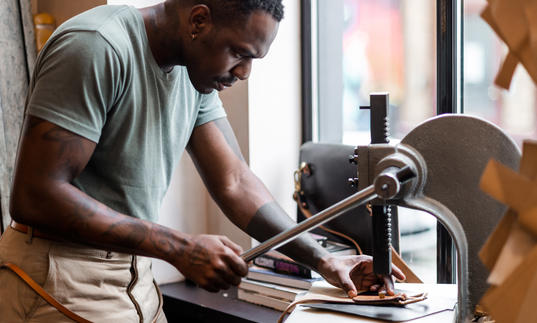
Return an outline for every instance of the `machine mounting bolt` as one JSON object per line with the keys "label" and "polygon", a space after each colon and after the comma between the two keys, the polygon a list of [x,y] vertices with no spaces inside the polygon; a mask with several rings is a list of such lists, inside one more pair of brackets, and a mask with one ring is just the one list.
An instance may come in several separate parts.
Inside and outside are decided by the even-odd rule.
{"label": "machine mounting bolt", "polygon": [[349,163],[356,165],[358,164],[358,155],[354,154],[352,154],[348,156],[348,159]]}
{"label": "machine mounting bolt", "polygon": [[348,178],[348,184],[352,187],[358,187],[359,180],[357,179],[359,178]]}

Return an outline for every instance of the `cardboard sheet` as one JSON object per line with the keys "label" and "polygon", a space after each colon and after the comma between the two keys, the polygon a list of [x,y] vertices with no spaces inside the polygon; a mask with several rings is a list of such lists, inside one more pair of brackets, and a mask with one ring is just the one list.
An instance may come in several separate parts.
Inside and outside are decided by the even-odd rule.
{"label": "cardboard sheet", "polygon": [[517,223],[515,223],[510,230],[508,238],[504,245],[497,261],[487,280],[488,284],[497,286],[502,284],[517,267],[521,264],[531,251],[536,244],[537,240]]}
{"label": "cardboard sheet", "polygon": [[532,194],[533,190],[537,190],[536,184],[518,173],[494,160],[490,160],[486,167],[481,179],[480,188],[485,192],[497,200],[509,206],[519,214],[527,210],[530,205],[530,201],[528,201],[528,194]]}
{"label": "cardboard sheet", "polygon": [[521,62],[535,83],[537,83],[537,63],[535,57],[537,57],[537,0],[489,0],[488,5],[481,14],[482,18],[487,22],[496,33],[508,46],[509,52],[495,80],[495,84],[503,88],[508,89],[515,69],[519,61]]}
{"label": "cardboard sheet", "polygon": [[482,298],[480,303],[497,323],[510,323],[537,322],[537,311],[535,311],[535,301],[537,297],[537,141],[525,141],[520,166],[520,174],[494,161],[489,162],[482,176],[480,184],[481,189],[510,207],[507,213],[489,238],[480,252],[480,258],[491,272],[487,282],[492,285]]}
{"label": "cardboard sheet", "polygon": [[480,188],[497,200],[509,206],[517,212],[519,220],[524,226],[528,230],[533,234],[537,235],[537,199],[537,183],[519,174],[507,167],[491,159],[487,165],[481,179]]}
{"label": "cardboard sheet", "polygon": [[522,156],[520,166],[520,174],[524,176],[533,181],[537,181],[537,141],[527,140],[523,141]]}
{"label": "cardboard sheet", "polygon": [[537,247],[534,247],[530,254],[526,258],[516,269],[503,284],[486,292],[481,301],[481,304],[496,321],[498,323],[518,323],[537,322],[537,311],[535,311],[535,300],[537,296]]}
{"label": "cardboard sheet", "polygon": [[499,257],[504,245],[508,238],[511,231],[511,228],[517,219],[514,210],[508,210],[505,216],[501,220],[493,232],[488,238],[485,244],[480,251],[479,254],[480,259],[490,272],[495,265]]}

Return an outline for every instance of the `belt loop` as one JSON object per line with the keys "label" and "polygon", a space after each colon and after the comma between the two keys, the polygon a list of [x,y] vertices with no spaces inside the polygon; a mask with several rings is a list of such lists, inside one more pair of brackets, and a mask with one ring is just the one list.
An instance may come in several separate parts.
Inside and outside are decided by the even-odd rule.
{"label": "belt loop", "polygon": [[32,244],[33,234],[33,228],[30,226],[28,226],[27,237],[26,243],[28,244]]}

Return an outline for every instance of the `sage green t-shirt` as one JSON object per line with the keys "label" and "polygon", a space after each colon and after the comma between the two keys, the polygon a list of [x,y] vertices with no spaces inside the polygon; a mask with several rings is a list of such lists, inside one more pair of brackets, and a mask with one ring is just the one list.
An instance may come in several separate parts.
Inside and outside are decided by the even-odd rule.
{"label": "sage green t-shirt", "polygon": [[178,163],[194,127],[226,116],[216,91],[206,95],[196,91],[190,81],[185,67],[177,66],[169,73],[165,73],[158,67],[149,47],[142,17],[136,8],[125,6],[101,6],[74,17],[56,30],[40,54],[30,86],[26,108],[28,114],[44,119],[97,143],[95,151],[86,167],[73,183],[79,189],[117,211],[139,218],[153,221],[157,219],[161,201],[168,187],[174,166]]}

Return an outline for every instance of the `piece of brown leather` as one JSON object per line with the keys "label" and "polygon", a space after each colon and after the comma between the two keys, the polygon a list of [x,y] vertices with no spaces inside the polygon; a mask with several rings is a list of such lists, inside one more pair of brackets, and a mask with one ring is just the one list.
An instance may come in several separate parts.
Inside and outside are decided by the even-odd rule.
{"label": "piece of brown leather", "polygon": [[304,300],[313,300],[317,302],[355,303],[359,304],[382,305],[398,305],[400,306],[421,301],[427,299],[427,294],[418,292],[410,294],[398,293],[394,295],[386,295],[382,296],[378,293],[369,292],[366,290],[362,290],[358,291],[358,295],[350,299],[343,290],[329,286],[315,286],[304,296],[299,299]]}
{"label": "piece of brown leather", "polygon": [[391,296],[386,296],[382,297],[377,294],[375,295],[364,295],[364,291],[359,291],[360,294],[352,298],[347,297],[342,290],[331,287],[327,288],[322,287],[314,287],[315,291],[311,291],[300,299],[292,303],[287,307],[279,318],[278,323],[282,323],[286,314],[291,312],[298,304],[319,303],[342,303],[368,305],[389,305],[402,306],[423,301],[427,299],[427,293],[419,293],[411,295],[399,294]]}
{"label": "piece of brown leather", "polygon": [[409,296],[404,294],[396,294],[398,295],[380,297],[379,295],[359,295],[353,298],[352,299],[354,303],[367,305],[396,305],[401,306],[425,300],[427,296],[424,292],[419,294]]}

